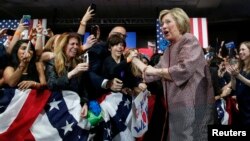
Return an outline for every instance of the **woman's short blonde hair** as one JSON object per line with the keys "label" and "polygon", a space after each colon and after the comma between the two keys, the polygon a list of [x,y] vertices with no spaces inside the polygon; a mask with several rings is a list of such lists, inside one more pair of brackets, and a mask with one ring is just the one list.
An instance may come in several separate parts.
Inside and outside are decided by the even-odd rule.
{"label": "woman's short blonde hair", "polygon": [[179,28],[180,33],[183,34],[189,32],[190,32],[190,20],[188,16],[184,10],[180,8],[172,8],[174,9],[167,10],[167,9],[160,11],[159,18],[160,23],[162,23],[162,19],[165,15],[170,14],[172,15],[176,23],[178,28]]}

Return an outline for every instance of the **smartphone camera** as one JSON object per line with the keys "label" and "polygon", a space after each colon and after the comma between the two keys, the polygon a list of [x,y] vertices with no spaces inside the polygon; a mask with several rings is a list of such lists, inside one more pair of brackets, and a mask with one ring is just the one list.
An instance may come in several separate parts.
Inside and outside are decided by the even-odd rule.
{"label": "smartphone camera", "polygon": [[96,39],[97,35],[98,25],[94,25],[92,26],[91,27],[91,33],[90,34],[94,35]]}
{"label": "smartphone camera", "polygon": [[23,15],[22,21],[23,25],[28,26],[30,25],[31,20],[31,16],[29,15]]}
{"label": "smartphone camera", "polygon": [[87,52],[83,54],[82,58],[84,63],[89,63],[89,57],[88,52]]}
{"label": "smartphone camera", "polygon": [[92,3],[90,6],[90,9],[93,10],[92,14],[95,14],[96,12],[96,4]]}
{"label": "smartphone camera", "polygon": [[13,36],[15,32],[15,30],[9,29],[7,29],[6,34],[9,36]]}

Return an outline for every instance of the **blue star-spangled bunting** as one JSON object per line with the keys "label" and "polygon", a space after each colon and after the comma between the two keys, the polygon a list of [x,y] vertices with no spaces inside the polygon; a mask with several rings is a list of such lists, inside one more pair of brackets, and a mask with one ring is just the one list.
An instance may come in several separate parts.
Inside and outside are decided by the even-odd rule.
{"label": "blue star-spangled bunting", "polygon": [[[16,20],[12,20],[8,19],[10,20],[0,20],[0,29],[6,28],[11,29],[16,29],[18,25],[18,22],[20,21]],[[2,44],[6,41],[7,37],[6,36],[2,38],[0,38],[0,44]]]}
{"label": "blue star-spangled bunting", "polygon": [[162,32],[160,23],[159,19],[157,19],[156,24],[156,28],[157,42],[157,48],[158,52],[164,52],[164,51],[168,46],[170,42],[167,40],[165,38]]}

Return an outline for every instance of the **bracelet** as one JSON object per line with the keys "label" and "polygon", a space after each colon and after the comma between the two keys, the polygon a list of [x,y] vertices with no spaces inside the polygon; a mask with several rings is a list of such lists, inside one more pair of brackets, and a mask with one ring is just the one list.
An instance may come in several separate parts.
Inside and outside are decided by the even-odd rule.
{"label": "bracelet", "polygon": [[80,23],[81,24],[79,25],[86,26],[86,22],[85,21],[81,21]]}
{"label": "bracelet", "polygon": [[35,82],[34,87],[36,87],[37,83],[38,82]]}
{"label": "bracelet", "polygon": [[16,31],[14,35],[20,36],[21,32],[20,31]]}
{"label": "bracelet", "polygon": [[36,37],[42,37],[42,34],[38,33],[37,32]]}

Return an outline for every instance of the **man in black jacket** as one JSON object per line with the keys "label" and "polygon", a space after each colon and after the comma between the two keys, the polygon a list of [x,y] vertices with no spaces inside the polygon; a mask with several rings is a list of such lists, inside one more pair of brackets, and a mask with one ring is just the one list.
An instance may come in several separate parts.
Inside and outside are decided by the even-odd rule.
{"label": "man in black jacket", "polygon": [[[85,80],[85,84],[88,85],[87,88],[88,98],[91,99],[95,99],[99,97],[103,94],[107,93],[111,91],[120,91],[122,88],[122,81],[117,78],[110,80],[107,79],[102,76],[101,72],[104,59],[108,56],[110,56],[110,51],[108,50],[108,46],[106,42],[99,42],[95,44],[88,50],[89,58],[89,70],[88,74],[84,76]],[[124,27],[120,26],[117,26],[113,28],[109,34],[109,36],[114,34],[118,34],[120,35],[124,38],[126,38],[126,30]],[[91,81],[90,82],[90,83],[87,82]]]}

